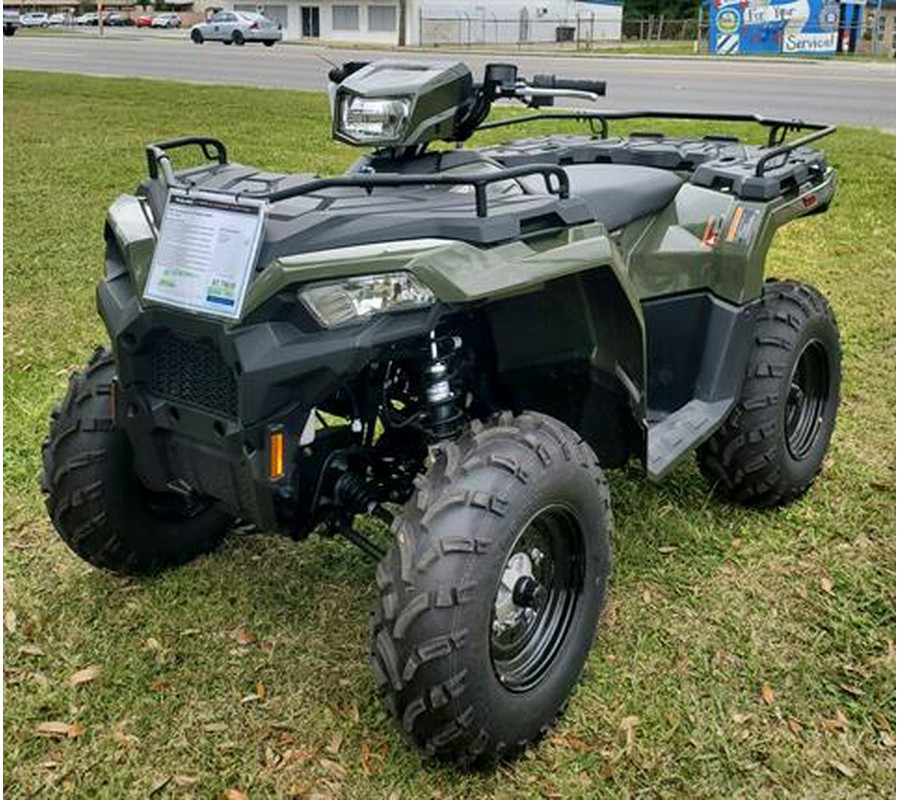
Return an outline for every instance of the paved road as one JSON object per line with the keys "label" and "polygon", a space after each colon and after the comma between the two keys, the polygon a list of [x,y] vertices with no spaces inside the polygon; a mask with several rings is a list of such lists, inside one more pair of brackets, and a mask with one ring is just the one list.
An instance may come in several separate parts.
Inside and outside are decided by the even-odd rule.
{"label": "paved road", "polygon": [[[609,95],[602,105],[606,108],[673,109],[691,111],[755,112],[768,115],[895,129],[895,64],[834,61],[729,61],[620,57],[593,58],[515,54],[504,58],[517,62],[523,75],[552,72],[569,77],[594,77],[607,79]],[[326,89],[327,60],[336,61],[386,57],[387,53],[332,49],[315,46],[284,45],[271,48],[249,46],[238,48],[209,43],[200,47],[190,44],[184,32],[151,36],[108,32],[106,36],[20,36],[4,39],[3,56],[4,68],[59,71],[97,75],[136,76],[211,83],[314,90]],[[478,75],[486,62],[499,58],[482,54],[448,55],[465,60]],[[440,56],[426,53],[409,53],[408,59],[433,59]]]}

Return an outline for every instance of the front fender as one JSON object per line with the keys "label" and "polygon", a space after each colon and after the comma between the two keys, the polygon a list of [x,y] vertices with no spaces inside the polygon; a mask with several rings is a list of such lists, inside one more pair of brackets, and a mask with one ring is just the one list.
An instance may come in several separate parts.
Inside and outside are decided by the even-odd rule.
{"label": "front fender", "polygon": [[156,230],[151,221],[149,211],[142,200],[132,195],[120,195],[111,205],[107,214],[107,239],[112,238],[119,251],[139,293],[141,292],[147,277],[156,244]]}
{"label": "front fender", "polygon": [[549,281],[588,270],[602,264],[614,264],[622,281],[625,273],[604,228],[596,222],[546,234],[536,235],[492,247],[480,247],[462,241],[430,238],[371,244],[317,251],[277,259],[251,284],[245,304],[245,313],[249,313],[278,291],[290,285],[402,270],[411,272],[432,289],[439,300],[451,304],[498,299],[532,290]]}

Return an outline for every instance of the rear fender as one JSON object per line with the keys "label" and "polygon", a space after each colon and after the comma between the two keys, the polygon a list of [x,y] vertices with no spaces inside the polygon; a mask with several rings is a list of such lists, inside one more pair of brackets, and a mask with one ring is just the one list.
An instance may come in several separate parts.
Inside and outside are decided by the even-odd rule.
{"label": "rear fender", "polygon": [[659,214],[632,223],[620,232],[616,241],[628,265],[629,281],[642,299],[674,294],[709,290],[719,297],[735,304],[744,304],[762,296],[765,261],[774,235],[778,228],[794,219],[826,209],[835,191],[836,178],[832,169],[816,180],[798,187],[789,195],[767,200],[748,200],[721,191],[688,183],[682,187],[672,204]]}

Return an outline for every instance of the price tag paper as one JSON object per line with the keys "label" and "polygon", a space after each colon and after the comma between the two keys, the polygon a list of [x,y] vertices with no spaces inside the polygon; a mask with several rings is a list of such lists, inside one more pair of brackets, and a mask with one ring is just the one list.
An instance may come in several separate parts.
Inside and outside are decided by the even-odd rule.
{"label": "price tag paper", "polygon": [[144,293],[144,299],[187,310],[233,319],[239,318],[245,294],[257,259],[265,225],[265,205],[264,201],[242,198],[238,200],[219,194],[170,189],[168,200]]}

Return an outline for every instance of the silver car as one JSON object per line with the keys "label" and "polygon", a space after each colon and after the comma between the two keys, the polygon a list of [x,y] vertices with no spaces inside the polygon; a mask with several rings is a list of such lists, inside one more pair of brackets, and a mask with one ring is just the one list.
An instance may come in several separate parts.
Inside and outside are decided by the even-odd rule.
{"label": "silver car", "polygon": [[267,46],[271,46],[282,39],[282,32],[279,25],[261,14],[238,11],[222,10],[217,12],[206,23],[200,23],[192,27],[190,35],[194,43],[201,44],[205,41],[221,41],[226,44],[234,44],[240,46],[248,42],[261,42]]}
{"label": "silver car", "polygon": [[40,27],[44,28],[49,26],[49,16],[47,13],[39,12],[31,12],[20,15],[20,25],[23,27]]}

